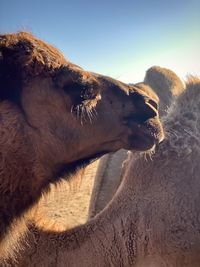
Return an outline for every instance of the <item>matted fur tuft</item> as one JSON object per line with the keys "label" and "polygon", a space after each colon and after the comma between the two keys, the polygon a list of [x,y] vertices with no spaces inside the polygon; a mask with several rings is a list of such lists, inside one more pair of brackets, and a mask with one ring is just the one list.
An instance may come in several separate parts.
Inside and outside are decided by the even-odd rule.
{"label": "matted fur tuft", "polygon": [[34,36],[30,33],[26,32],[20,32],[16,34],[10,34],[0,35],[0,43],[1,59],[5,60],[10,63],[19,64],[18,67],[23,68],[25,72],[31,76],[38,74],[46,70],[47,71],[53,70],[59,68],[60,66],[68,63],[60,51],[54,47],[40,40]]}
{"label": "matted fur tuft", "polygon": [[[199,133],[200,129],[200,79],[197,77],[189,76],[186,85],[186,89],[170,107],[168,116],[164,117],[163,121],[165,125],[165,129],[167,142],[170,142],[170,149],[176,153],[181,155],[185,154],[185,156],[189,157],[193,150],[199,147],[200,139]],[[162,144],[161,146],[160,151],[162,148]],[[179,134],[181,130],[181,135]]]}
{"label": "matted fur tuft", "polygon": [[[200,116],[199,110],[200,106],[200,78],[192,76],[189,76],[187,81],[186,84],[186,90],[184,90],[177,100],[177,102],[172,105],[171,110],[172,115],[175,116],[180,113],[184,111],[185,114],[184,119],[189,120],[194,120],[195,118]],[[193,117],[192,115],[193,113]]]}

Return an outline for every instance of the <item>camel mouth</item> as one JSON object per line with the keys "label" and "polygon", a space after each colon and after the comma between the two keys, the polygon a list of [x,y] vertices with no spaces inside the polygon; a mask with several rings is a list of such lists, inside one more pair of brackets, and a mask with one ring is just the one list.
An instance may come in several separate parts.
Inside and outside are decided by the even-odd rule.
{"label": "camel mouth", "polygon": [[158,117],[156,117],[148,120],[144,122],[135,121],[134,119],[130,119],[126,120],[126,124],[129,128],[131,130],[131,134],[129,136],[128,141],[130,148],[128,149],[139,151],[145,151],[150,149],[164,140],[164,132],[162,126]]}

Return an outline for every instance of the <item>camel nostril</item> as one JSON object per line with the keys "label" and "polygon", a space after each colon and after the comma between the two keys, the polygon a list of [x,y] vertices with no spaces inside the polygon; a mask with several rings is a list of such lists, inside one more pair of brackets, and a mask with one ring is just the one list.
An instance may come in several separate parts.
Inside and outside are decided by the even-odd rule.
{"label": "camel nostril", "polygon": [[143,95],[136,92],[133,92],[131,96],[132,100],[133,101],[136,108],[136,110],[137,118],[134,118],[134,120],[140,123],[144,123],[146,121],[150,119],[158,116],[158,106],[157,102],[153,99],[148,97],[147,95]]}
{"label": "camel nostril", "polygon": [[[150,105],[150,101],[144,103],[146,104],[144,107],[144,111],[146,115],[147,118],[148,116],[148,119],[156,117],[158,114],[158,112],[156,108],[151,104]],[[154,103],[156,102],[151,101]]]}
{"label": "camel nostril", "polygon": [[151,105],[147,102],[146,102],[139,106],[137,111],[134,115],[126,117],[125,119],[126,123],[127,121],[129,122],[133,121],[140,124],[142,123],[142,124],[149,120],[150,119],[154,118],[158,116],[158,113],[156,109]]}
{"label": "camel nostril", "polygon": [[154,101],[151,99],[148,101],[149,104],[157,110],[158,110],[158,104]]}
{"label": "camel nostril", "polygon": [[145,121],[150,119],[156,117],[158,114],[157,110],[148,103],[146,103],[146,105],[143,109],[143,117]]}

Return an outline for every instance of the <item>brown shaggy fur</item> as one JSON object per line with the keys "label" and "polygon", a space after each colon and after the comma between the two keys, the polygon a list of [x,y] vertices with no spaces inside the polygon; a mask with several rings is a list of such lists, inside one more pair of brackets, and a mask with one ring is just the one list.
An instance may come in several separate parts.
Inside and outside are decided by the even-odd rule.
{"label": "brown shaggy fur", "polygon": [[38,201],[44,191],[48,190],[50,183],[56,183],[65,173],[67,178],[79,168],[100,155],[123,148],[135,148],[143,150],[147,149],[163,139],[163,131],[158,116],[157,109],[153,106],[156,100],[135,88],[130,87],[113,79],[87,72],[75,65],[65,60],[63,56],[58,50],[38,39],[29,33],[22,33],[0,35],[0,262],[5,259],[8,253],[12,253],[14,244],[10,241],[15,242],[24,230],[23,219],[32,206]]}

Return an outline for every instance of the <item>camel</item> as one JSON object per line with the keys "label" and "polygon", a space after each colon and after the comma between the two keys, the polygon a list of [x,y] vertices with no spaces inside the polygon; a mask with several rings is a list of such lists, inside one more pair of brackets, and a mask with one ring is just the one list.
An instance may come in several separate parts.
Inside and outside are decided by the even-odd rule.
{"label": "camel", "polygon": [[200,182],[199,178],[200,170],[200,124],[199,108],[200,102],[200,79],[191,77],[186,85],[186,89],[171,106],[168,114],[163,120],[166,133],[166,138],[160,145],[155,147],[155,153],[149,157],[143,153],[132,153],[125,165],[123,180],[115,196],[107,207],[94,218],[85,224],[65,232],[59,233],[35,229],[35,238],[34,248],[29,258],[24,256],[24,263],[19,266],[40,266],[45,267],[49,266],[70,267],[106,267],[110,266],[141,267],[199,267],[200,261],[200,196],[199,192]]}
{"label": "camel", "polygon": [[[38,206],[37,215],[32,219],[37,218],[36,224],[51,228],[56,225],[59,229],[64,228],[69,229],[87,222],[88,218],[92,218],[92,211],[94,211],[94,215],[99,211],[103,209],[104,207],[110,200],[116,191],[121,181],[121,176],[122,162],[127,158],[127,151],[122,149],[116,152],[108,154],[86,167],[82,173],[78,177],[78,188],[77,185],[77,176],[69,185],[68,181],[63,181],[57,186],[51,186],[50,192],[41,199]],[[164,81],[161,82],[164,89],[160,86],[160,90],[171,90],[172,86],[168,88],[165,81],[170,78],[168,78],[170,71],[159,67],[153,67],[146,72],[150,72],[153,68],[154,72],[165,72],[166,76]],[[148,94],[149,90],[153,94],[150,88],[144,83],[139,83],[135,85]],[[160,100],[159,105],[159,111],[162,103]],[[92,191],[93,183],[95,188]],[[165,77],[161,76],[161,80]],[[75,190],[73,188],[75,183]],[[92,197],[91,196],[91,192],[93,192]],[[97,201],[94,201],[96,197]],[[72,190],[74,190],[73,195]],[[154,79],[153,75],[152,79]]]}
{"label": "camel", "polygon": [[164,137],[162,126],[159,119],[157,108],[157,99],[129,86],[111,78],[86,71],[65,59],[60,51],[29,33],[19,32],[20,33],[0,35],[0,148],[0,259],[4,260],[19,242],[17,240],[25,230],[24,218],[31,208],[40,198],[43,192],[48,191],[50,183],[57,183],[64,175],[67,180],[81,167],[102,155],[123,148],[130,149],[145,150],[150,148],[161,141]]}
{"label": "camel", "polygon": [[[122,149],[112,154],[105,155],[100,161],[97,172],[95,177],[93,190],[92,192],[88,214],[88,219],[92,218],[98,213],[107,205],[114,195],[122,180],[122,175],[123,163],[127,157],[127,151]],[[153,66],[147,70],[145,76],[144,81],[133,85],[147,92],[151,90],[151,87],[155,91],[159,98],[159,113],[161,117],[165,116],[173,100],[175,100],[178,95],[183,92],[184,86],[182,82],[178,76],[171,70],[157,66]]]}
{"label": "camel", "polygon": [[[108,203],[110,200],[105,198],[112,196],[121,182],[120,175],[120,167],[127,154],[127,150],[121,149],[119,151],[105,155],[96,161],[89,165],[78,175],[78,179],[73,179],[71,184],[69,185],[68,181],[62,181],[59,187],[57,186],[51,186],[51,190],[39,203],[36,216],[34,213],[33,220],[37,217],[36,224],[46,228],[56,227],[60,229],[64,227],[69,229],[84,223],[88,220],[88,211],[91,210],[91,206],[95,203],[95,209],[99,208],[101,211],[101,203]],[[94,187],[93,192],[97,192],[97,196],[92,195],[92,201],[90,201],[93,184],[97,188],[102,188],[98,191]],[[153,94],[152,90],[147,86],[140,87],[140,89],[146,90],[146,93],[150,92]],[[72,196],[71,188],[75,185],[75,189]],[[103,181],[103,185],[98,184],[98,180],[100,183]],[[95,198],[99,198],[96,204]],[[79,186],[77,187],[77,182]]]}
{"label": "camel", "polygon": [[[122,149],[114,153],[109,153],[85,168],[81,175],[78,188],[76,187],[77,181],[73,180],[69,187],[68,181],[62,181],[59,187],[57,186],[52,186],[50,191],[40,202],[36,217],[37,219],[36,224],[44,225],[47,227],[52,228],[52,224],[60,228],[67,228],[69,229],[87,222],[91,218],[104,208],[111,199],[119,186],[122,178],[122,163],[127,157],[127,151]],[[170,105],[170,103],[184,88],[183,84],[179,78],[170,70],[156,66],[154,66],[147,70],[145,80],[147,76],[152,87],[160,97],[159,106],[159,112],[163,117],[165,111]],[[135,84],[142,90],[146,90],[147,94],[149,90],[151,90],[145,82]],[[71,192],[71,187],[76,186],[72,196]],[[156,84],[155,76],[159,80]]]}

